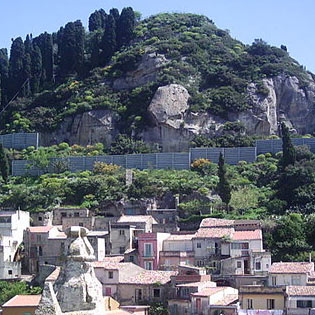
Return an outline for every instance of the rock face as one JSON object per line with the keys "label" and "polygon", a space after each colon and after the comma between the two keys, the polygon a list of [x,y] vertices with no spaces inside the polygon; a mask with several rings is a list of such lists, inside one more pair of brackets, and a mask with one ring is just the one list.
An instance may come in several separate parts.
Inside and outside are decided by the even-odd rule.
{"label": "rock face", "polygon": [[113,83],[113,88],[117,90],[132,89],[140,86],[150,82],[156,81],[158,73],[158,70],[168,62],[164,55],[155,53],[147,53],[143,55],[143,56],[136,70],[128,72],[125,77],[116,79]]}
{"label": "rock face", "polygon": [[42,133],[40,141],[42,146],[57,144],[63,142],[67,142],[70,144],[79,144],[84,146],[100,142],[109,145],[115,138],[118,132],[117,122],[119,118],[119,115],[109,110],[92,110],[75,116],[66,118],[60,126],[59,129],[51,133]]}
{"label": "rock face", "polygon": [[[144,130],[139,136],[148,143],[159,143],[164,152],[174,152],[187,151],[191,140],[197,135],[213,136],[222,134],[223,125],[227,121],[239,121],[245,126],[247,135],[268,135],[279,134],[279,124],[283,121],[295,132],[302,134],[315,132],[315,83],[310,76],[308,87],[300,87],[300,81],[295,77],[284,75],[280,75],[276,77],[262,80],[267,93],[263,95],[259,93],[258,87],[254,84],[248,85],[248,99],[252,109],[239,113],[230,113],[227,120],[208,113],[199,113],[189,112],[189,93],[182,85],[172,84],[158,88],[148,108],[148,115],[151,119],[151,125]],[[63,122],[59,130],[51,134],[42,134],[41,145],[49,145],[65,141],[74,144],[86,145],[101,142],[109,146],[119,132],[118,121],[119,117],[116,113],[106,110],[94,110],[76,116],[72,119],[68,118]],[[115,89],[123,89],[132,88],[155,80],[159,68],[167,62],[164,56],[153,53],[144,55],[143,59],[139,65],[137,70],[129,73],[125,78],[117,79],[114,83]]]}

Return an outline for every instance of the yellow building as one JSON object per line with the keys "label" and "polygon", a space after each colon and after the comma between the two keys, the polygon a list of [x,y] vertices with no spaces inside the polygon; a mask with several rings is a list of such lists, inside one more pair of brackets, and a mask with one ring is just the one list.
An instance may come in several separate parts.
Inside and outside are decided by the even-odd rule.
{"label": "yellow building", "polygon": [[7,302],[1,306],[3,311],[2,315],[34,315],[37,308],[38,308],[41,297],[41,295],[16,295]]}
{"label": "yellow building", "polygon": [[246,310],[285,310],[286,307],[285,302],[285,298],[286,290],[285,286],[281,287],[267,287],[255,285],[250,285],[248,286],[242,286],[239,290],[239,294],[240,308]]}

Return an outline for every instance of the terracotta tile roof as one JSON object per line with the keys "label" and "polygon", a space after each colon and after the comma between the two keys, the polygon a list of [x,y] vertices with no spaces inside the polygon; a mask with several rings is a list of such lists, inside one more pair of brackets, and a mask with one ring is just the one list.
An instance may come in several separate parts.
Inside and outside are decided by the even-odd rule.
{"label": "terracotta tile roof", "polygon": [[269,271],[271,273],[281,273],[285,274],[292,273],[309,273],[313,271],[314,271],[314,263],[304,262],[279,262],[277,263],[273,263],[270,268]]}
{"label": "terracotta tile roof", "polygon": [[233,237],[234,229],[232,228],[200,228],[195,235],[194,238],[221,238],[225,236]]}
{"label": "terracotta tile roof", "polygon": [[163,285],[167,283],[171,280],[171,276],[173,276],[177,274],[177,272],[171,271],[165,271],[149,270],[145,270],[139,274],[135,276],[132,276],[126,279],[125,278],[124,284],[137,284],[141,285],[141,284],[145,285],[150,284],[159,283]]}
{"label": "terracotta tile roof", "polygon": [[315,286],[288,286],[287,289],[287,294],[293,296],[315,296]]}
{"label": "terracotta tile roof", "polygon": [[192,292],[192,296],[201,297],[207,297],[215,294],[223,290],[225,290],[225,287],[215,287],[211,288],[206,288],[199,292],[193,293]]}
{"label": "terracotta tile roof", "polygon": [[124,260],[124,256],[108,256],[104,258],[103,261],[108,262],[122,262]]}
{"label": "terracotta tile roof", "polygon": [[192,239],[195,235],[195,233],[193,234],[173,234],[164,241],[179,241],[192,240]]}
{"label": "terracotta tile roof", "polygon": [[31,233],[47,233],[54,227],[52,226],[33,226],[28,228]]}
{"label": "terracotta tile roof", "polygon": [[229,227],[233,227],[234,225],[234,220],[229,220],[213,218],[206,218],[201,221],[200,227],[224,227],[222,226]]}
{"label": "terracotta tile roof", "polygon": [[203,281],[201,282],[197,282],[185,283],[176,285],[176,287],[195,287],[204,286],[215,287],[216,285],[216,283],[211,281]]}
{"label": "terracotta tile roof", "polygon": [[238,301],[238,295],[236,294],[229,294],[224,297],[224,299],[217,301],[214,305],[226,306],[236,302]]}
{"label": "terracotta tile roof", "polygon": [[154,224],[158,224],[158,223],[152,216],[148,215],[124,215],[120,217],[117,222],[120,223],[135,223],[139,222],[139,223],[143,222],[147,222],[151,221]]}
{"label": "terracotta tile roof", "polygon": [[262,233],[261,229],[255,229],[257,230],[239,231],[235,231],[232,237],[232,239],[237,241],[240,240],[262,240]]}
{"label": "terracotta tile roof", "polygon": [[19,307],[26,306],[24,307],[33,306],[38,306],[41,298],[41,295],[16,295],[3,305],[2,307]]}

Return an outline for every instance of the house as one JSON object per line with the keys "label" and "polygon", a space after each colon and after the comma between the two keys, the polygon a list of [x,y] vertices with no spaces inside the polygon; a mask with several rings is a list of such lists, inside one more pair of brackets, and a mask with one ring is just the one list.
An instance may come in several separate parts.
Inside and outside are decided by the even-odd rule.
{"label": "house", "polygon": [[97,261],[92,263],[97,279],[101,282],[103,289],[103,296],[110,296],[116,299],[118,298],[117,292],[118,290],[118,285],[122,282],[126,281],[130,276],[134,276],[139,274],[143,272],[143,268],[140,267],[132,263],[124,263],[116,261],[112,259],[109,261]]}
{"label": "house", "polygon": [[21,275],[20,250],[20,245],[23,241],[23,234],[25,230],[30,224],[30,217],[28,212],[18,210],[16,211],[0,211],[0,278],[5,280],[19,278]]}
{"label": "house", "polygon": [[52,225],[53,213],[52,211],[48,211],[44,212],[42,211],[40,212],[34,212],[30,213],[31,223],[32,226],[39,226]]}
{"label": "house", "polygon": [[136,246],[136,242],[135,238],[137,233],[144,232],[144,230],[136,230],[136,226],[128,224],[122,223],[114,223],[109,225],[109,231],[110,253],[112,255],[124,255],[125,252],[135,248]]}
{"label": "house", "polygon": [[67,219],[67,225],[78,226],[76,217],[77,218],[83,218],[92,217],[92,213],[89,209],[85,208],[69,207],[58,207],[53,209],[53,218],[52,225],[63,225],[63,220],[64,218],[68,218],[73,219],[73,223],[72,225],[71,220]]}
{"label": "house", "polygon": [[135,226],[137,230],[142,230],[146,233],[151,233],[153,230],[153,225],[159,223],[150,215],[123,215],[118,219],[117,223],[128,224]]}
{"label": "house", "polygon": [[182,233],[174,234],[170,235],[167,239],[164,240],[162,250],[160,253],[159,269],[164,270],[177,270],[179,265],[183,263],[190,265],[194,265],[195,259],[194,260],[195,255],[193,249],[193,244],[192,239],[196,233],[189,233]]}
{"label": "house", "polygon": [[135,305],[139,303],[165,301],[168,296],[169,285],[174,272],[146,270],[132,263],[99,262],[92,262],[97,279],[101,282],[103,289],[103,296],[111,296],[117,300],[118,300],[121,305]]}
{"label": "house", "polygon": [[2,306],[2,315],[31,315],[35,314],[35,312],[39,305],[41,297],[41,295],[16,295],[4,304]]}
{"label": "house", "polygon": [[29,272],[32,273],[37,273],[39,270],[39,265],[42,264],[60,265],[62,261],[65,254],[65,248],[66,234],[62,232],[60,227],[54,226],[34,226],[26,229],[24,238],[25,254],[25,262]]}
{"label": "house", "polygon": [[141,267],[148,270],[157,270],[159,266],[160,254],[163,245],[163,241],[171,235],[168,233],[142,233],[137,235],[138,243],[138,262]]}
{"label": "house", "polygon": [[174,232],[179,231],[178,222],[178,210],[176,209],[149,209],[151,210],[147,210],[147,215],[151,215],[157,222],[157,224],[153,224],[153,232],[170,233]]}
{"label": "house", "polygon": [[269,274],[268,281],[269,286],[289,285],[290,286],[304,286],[308,284],[309,279],[313,276],[314,272],[314,262],[276,262],[271,265],[269,270]]}
{"label": "house", "polygon": [[286,290],[286,297],[287,301],[286,302],[287,314],[290,315],[297,315],[295,314],[302,315],[306,315],[310,314],[310,310],[315,308],[315,286],[288,286]]}
{"label": "house", "polygon": [[236,314],[237,312],[238,290],[231,287],[209,287],[203,289],[200,291],[191,294],[191,298],[192,314],[209,315],[219,314],[223,312],[226,314]]}
{"label": "house", "polygon": [[241,286],[239,290],[239,294],[240,308],[247,311],[254,310],[258,310],[265,311],[270,310],[277,311],[280,315],[286,308],[286,290],[285,286],[271,287],[267,287],[259,285],[250,285],[246,286]]}
{"label": "house", "polygon": [[108,231],[89,231],[87,235],[87,237],[94,250],[94,253],[98,261],[103,261],[105,257],[106,253],[109,253],[109,238]]}

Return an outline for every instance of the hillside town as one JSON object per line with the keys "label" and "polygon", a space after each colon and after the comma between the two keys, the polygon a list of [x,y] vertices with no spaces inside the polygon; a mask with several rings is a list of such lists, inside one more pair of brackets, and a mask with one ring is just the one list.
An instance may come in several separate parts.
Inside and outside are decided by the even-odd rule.
{"label": "hillside town", "polygon": [[[0,212],[1,255],[1,280],[12,281],[30,281],[42,285],[44,289],[41,295],[17,295],[1,306],[3,314],[21,314],[20,309],[24,310],[24,314],[104,314],[148,314],[149,307],[155,303],[166,305],[165,314],[243,314],[309,314],[315,304],[315,276],[314,263],[310,261],[300,262],[272,262],[270,253],[263,247],[262,227],[259,220],[229,220],[213,218],[204,218],[196,231],[179,231],[177,220],[177,209],[149,209],[144,213],[137,213],[136,209],[125,209],[121,212],[109,207],[106,217],[98,217],[89,209],[60,207],[45,213],[29,213],[19,210],[12,211],[4,210]],[[127,215],[133,210],[136,214]]]}

